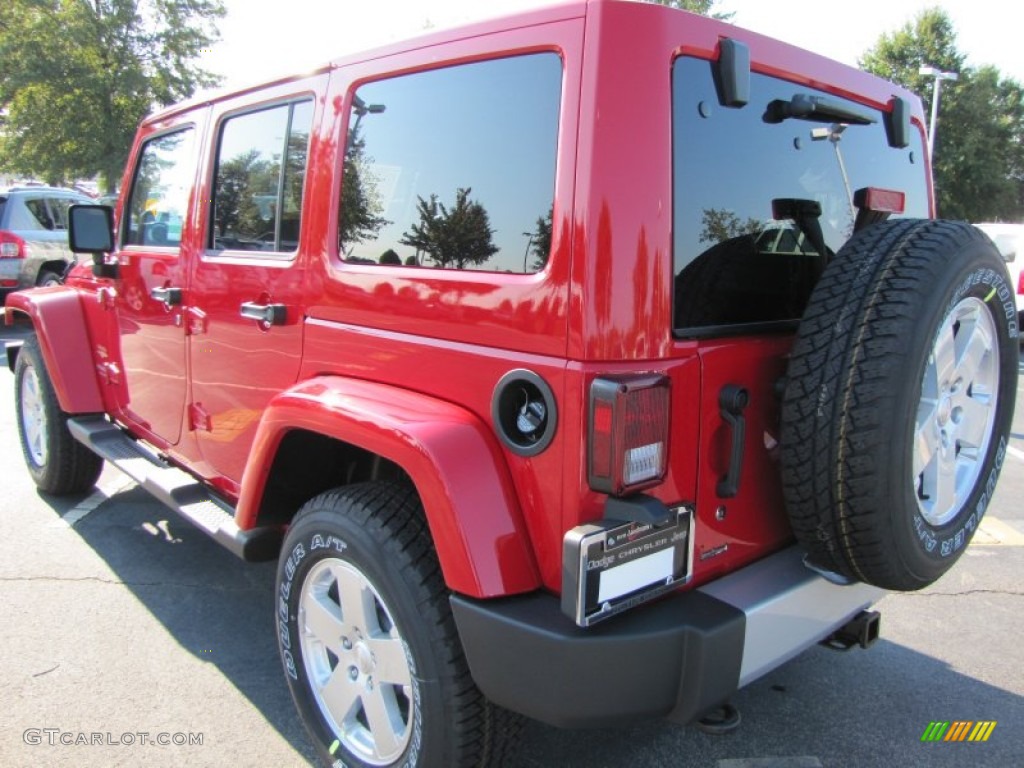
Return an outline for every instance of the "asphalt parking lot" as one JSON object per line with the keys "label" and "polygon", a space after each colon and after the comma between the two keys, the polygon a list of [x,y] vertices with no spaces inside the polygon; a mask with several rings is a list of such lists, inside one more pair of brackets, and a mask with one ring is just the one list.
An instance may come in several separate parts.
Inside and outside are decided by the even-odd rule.
{"label": "asphalt parking lot", "polygon": [[[276,647],[271,598],[275,566],[243,564],[111,469],[106,470],[94,494],[68,500],[38,495],[22,463],[13,412],[13,375],[0,369],[0,563],[1,649],[0,766],[304,766],[313,758],[285,687]],[[604,730],[566,732],[532,723],[523,732],[520,766],[673,766],[684,768],[813,768],[817,766],[1010,766],[1024,763],[1024,586],[1024,412],[1015,416],[1011,451],[983,528],[954,571],[924,592],[886,596],[881,602],[882,638],[871,650],[840,653],[816,647],[740,692],[733,701],[744,717],[739,729],[722,737],[660,722]],[[923,743],[920,738],[932,721],[995,721],[989,740],[982,743]],[[0,328],[0,340],[23,334]]]}

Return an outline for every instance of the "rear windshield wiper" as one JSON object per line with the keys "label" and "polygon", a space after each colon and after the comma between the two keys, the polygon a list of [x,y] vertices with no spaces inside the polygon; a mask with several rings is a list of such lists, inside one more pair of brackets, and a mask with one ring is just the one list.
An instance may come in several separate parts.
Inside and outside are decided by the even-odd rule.
{"label": "rear windshield wiper", "polygon": [[778,124],[789,118],[824,123],[838,122],[849,124],[868,125],[878,121],[869,115],[851,108],[839,102],[822,97],[805,94],[796,94],[788,101],[777,99],[770,102],[763,117],[766,123]]}

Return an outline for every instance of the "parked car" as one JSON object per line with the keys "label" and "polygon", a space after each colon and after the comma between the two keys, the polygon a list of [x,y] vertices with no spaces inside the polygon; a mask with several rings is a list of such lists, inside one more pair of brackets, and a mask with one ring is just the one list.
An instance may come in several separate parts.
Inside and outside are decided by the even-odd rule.
{"label": "parked car", "polygon": [[1002,255],[1004,259],[1011,278],[1011,284],[1015,291],[1019,322],[1024,319],[1024,224],[1002,223],[980,223],[975,225],[990,237]]}
{"label": "parked car", "polygon": [[92,203],[91,198],[73,191],[45,186],[26,186],[0,190],[0,298],[12,291],[28,287],[58,284],[74,257],[67,244],[68,212],[69,205]]}
{"label": "parked car", "polygon": [[44,493],[83,493],[108,461],[243,559],[278,559],[272,606],[284,679],[325,766],[504,766],[523,714],[560,727],[602,727],[660,717],[725,729],[738,721],[727,700],[737,690],[821,640],[840,648],[872,645],[881,625],[871,606],[888,589],[919,590],[948,571],[976,532],[1003,463],[1016,391],[1019,330],[1006,268],[995,246],[972,225],[934,220],[921,101],[887,81],[718,21],[649,3],[578,0],[346,57],[313,72],[160,110],[141,124],[124,175],[118,215],[103,205],[72,208],[71,247],[98,257],[75,268],[63,288],[12,293],[6,312],[30,317],[37,330],[13,356],[18,426],[28,471]]}

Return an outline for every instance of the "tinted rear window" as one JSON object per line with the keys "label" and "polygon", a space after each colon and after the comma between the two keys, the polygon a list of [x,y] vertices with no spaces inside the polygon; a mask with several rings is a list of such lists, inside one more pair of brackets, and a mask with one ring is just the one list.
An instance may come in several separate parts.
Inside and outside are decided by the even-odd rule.
{"label": "tinted rear window", "polygon": [[[756,73],[751,76],[751,100],[744,108],[724,108],[718,102],[710,61],[681,57],[673,69],[673,114],[675,329],[686,336],[751,330],[773,324],[790,325],[802,315],[810,292],[828,258],[852,235],[856,212],[851,198],[856,189],[875,186],[906,193],[905,217],[928,216],[924,154],[920,135],[913,130],[911,147],[897,150],[889,146],[882,113],[810,88]],[[765,122],[769,102],[788,101],[798,94],[821,96],[876,119],[872,125],[810,122],[792,118],[776,123]],[[820,225],[826,253],[821,255],[813,240],[789,218],[773,219],[773,211],[786,205],[813,210],[820,205]]]}
{"label": "tinted rear window", "polygon": [[544,52],[417,72],[363,85],[355,93],[347,145],[339,218],[338,247],[345,261],[454,269],[530,273],[543,269],[548,259],[551,236],[562,62],[556,53]]}

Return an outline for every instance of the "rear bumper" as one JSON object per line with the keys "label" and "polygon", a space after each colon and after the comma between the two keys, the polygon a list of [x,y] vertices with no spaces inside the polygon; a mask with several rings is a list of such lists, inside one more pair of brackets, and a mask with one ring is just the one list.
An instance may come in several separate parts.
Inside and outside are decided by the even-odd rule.
{"label": "rear bumper", "polygon": [[498,600],[477,600],[454,595],[452,607],[473,678],[483,693],[495,703],[552,725],[564,727],[599,727],[638,718],[665,717],[685,724],[729,697],[732,693],[825,638],[884,594],[882,590],[859,583],[839,587],[803,566],[801,550],[793,546],[701,588],[680,593],[588,629],[580,629],[562,614],[557,597],[540,593]]}

